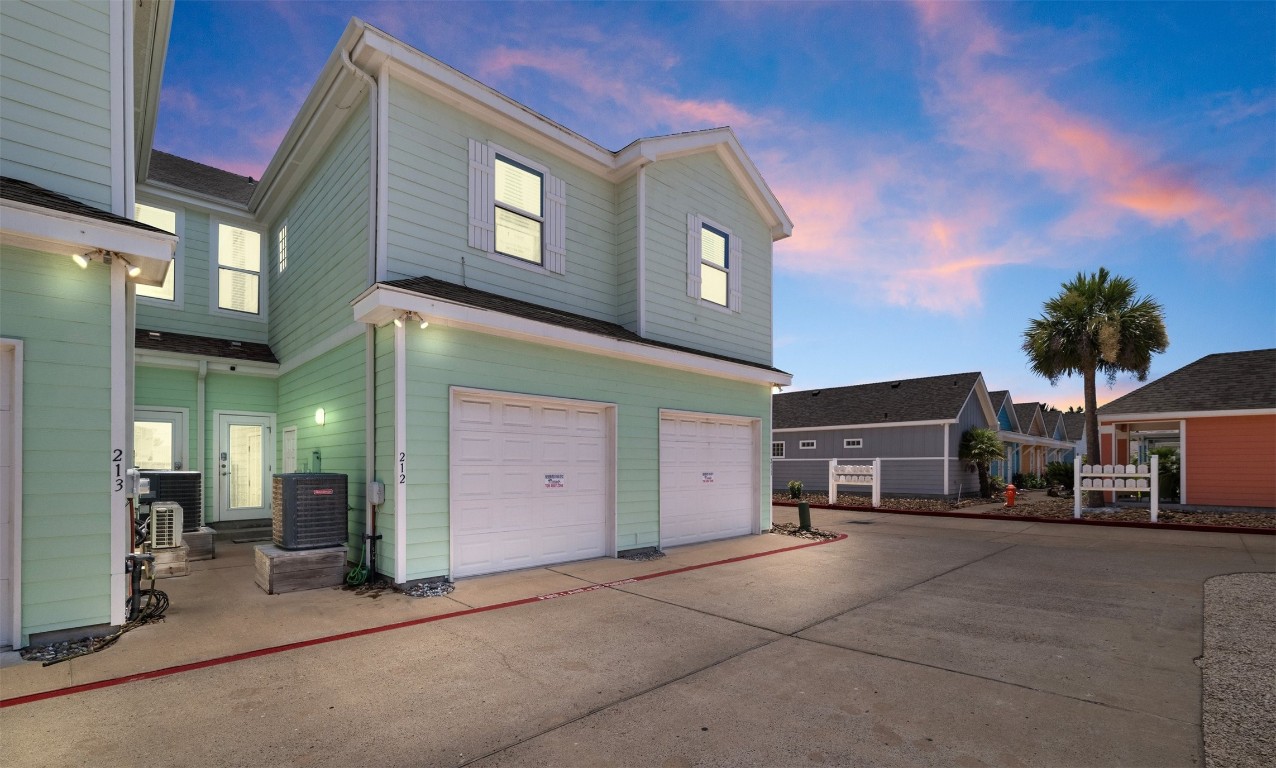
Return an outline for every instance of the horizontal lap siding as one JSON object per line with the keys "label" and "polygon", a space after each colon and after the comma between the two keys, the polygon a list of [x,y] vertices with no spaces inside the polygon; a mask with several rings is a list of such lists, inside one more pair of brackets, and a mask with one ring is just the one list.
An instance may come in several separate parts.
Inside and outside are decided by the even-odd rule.
{"label": "horizontal lap siding", "polygon": [[47,254],[0,247],[0,336],[23,341],[23,394],[22,603],[24,634],[106,623],[110,616],[110,389],[111,383],[109,270],[99,264],[82,271],[63,253]]}
{"label": "horizontal lap siding", "polygon": [[[389,121],[388,276],[390,280],[427,275],[508,296],[613,322],[617,313],[617,266],[615,252],[615,190],[612,184],[530,146],[396,80],[391,77]],[[468,139],[493,142],[549,168],[550,173],[566,182],[567,203],[566,240],[566,274],[558,275],[534,268],[524,268],[508,257],[490,255],[468,247]]]}
{"label": "horizontal lap siding", "polygon": [[617,274],[616,292],[618,305],[616,322],[632,331],[637,332],[637,281],[638,277],[637,224],[637,174],[617,185],[617,232],[616,236]]}
{"label": "horizontal lap siding", "polygon": [[198,445],[197,372],[190,370],[171,369],[137,366],[135,370],[135,406],[139,408],[185,408],[188,414],[187,433],[187,452],[189,468],[198,470]]}
{"label": "horizontal lap siding", "polygon": [[[294,196],[282,217],[274,221],[264,236],[268,245],[268,270],[271,274],[271,348],[283,363],[354,322],[350,302],[369,285],[369,197],[371,188],[369,119],[365,104],[357,101],[348,123],[325,151],[322,160]],[[278,273],[278,228],[286,220],[288,228],[288,266],[282,274]]]}
{"label": "horizontal lap siding", "polygon": [[110,105],[111,95],[109,6],[107,2],[24,3],[11,0],[0,2],[0,174],[38,184],[107,211],[112,209]]}
{"label": "horizontal lap siding", "polygon": [[[783,432],[772,436],[772,442],[785,442],[785,458],[797,459],[818,458],[861,459],[909,457],[942,457],[944,453],[943,425],[932,426],[888,427],[880,428]],[[844,448],[844,440],[856,438],[862,440],[862,448]],[[800,449],[799,445],[802,440],[816,440],[815,449]]]}
{"label": "horizontal lap siding", "polygon": [[[659,545],[659,415],[661,408],[761,418],[761,435],[770,432],[770,388],[672,370],[432,325],[425,333],[409,329],[408,472],[408,578],[444,575],[448,569],[449,386],[458,386],[539,396],[568,398],[617,404],[617,546],[619,550]],[[382,478],[394,477],[390,459],[393,453],[392,389],[387,391],[379,382],[392,381],[393,363],[387,352],[392,335],[382,332],[378,344],[378,472]],[[769,473],[764,439],[759,447],[761,504],[757,512],[764,528],[769,527]],[[377,522],[383,532],[393,527],[393,516],[383,514]]]}
{"label": "horizontal lap siding", "polygon": [[[772,316],[771,297],[772,265],[771,234],[716,153],[707,152],[651,164],[647,169],[646,277],[647,335],[651,339],[687,346],[770,365],[772,349]],[[703,305],[687,293],[687,216],[698,213],[731,230],[742,246],[742,312],[734,313]]]}
{"label": "horizontal lap siding", "polygon": [[[276,472],[282,465],[282,431],[291,426],[297,428],[297,460],[299,469],[311,459],[314,450],[320,450],[323,471],[348,475],[349,534],[352,558],[358,559],[364,526],[365,460],[365,374],[363,337],[359,337],[280,377],[278,381],[277,453]],[[325,425],[316,424],[314,416],[319,407],[325,408]]]}
{"label": "horizontal lap siding", "polygon": [[1216,506],[1276,507],[1276,415],[1188,419],[1186,427],[1186,448],[1185,452],[1187,503]]}
{"label": "horizontal lap siding", "polygon": [[[898,460],[882,459],[881,464],[882,471],[881,494],[896,496],[934,496],[943,495],[943,459],[911,460]],[[829,489],[828,483],[829,459],[798,459],[794,460],[777,460],[772,462],[772,490],[786,490],[790,480],[801,480],[805,491],[826,493]],[[870,494],[872,489],[868,486],[839,486],[839,493]],[[844,463],[858,463],[857,459],[846,459]],[[865,463],[872,462],[870,457]]]}
{"label": "horizontal lap siding", "polygon": [[[275,379],[232,373],[209,373],[205,380],[205,412],[206,425],[205,435],[204,500],[206,520],[216,519],[217,509],[216,482],[220,470],[217,459],[218,425],[215,415],[217,411],[274,414],[277,409],[277,385]],[[280,457],[276,454],[276,467]]]}

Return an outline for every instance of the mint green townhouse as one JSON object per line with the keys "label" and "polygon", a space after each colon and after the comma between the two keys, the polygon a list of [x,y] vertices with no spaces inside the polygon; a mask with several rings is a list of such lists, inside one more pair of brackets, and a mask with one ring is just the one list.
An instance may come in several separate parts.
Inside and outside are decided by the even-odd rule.
{"label": "mint green townhouse", "polygon": [[0,282],[0,647],[23,647],[30,636],[69,629],[123,624],[126,597],[125,554],[129,541],[125,480],[132,452],[133,326],[137,287],[162,285],[176,251],[177,237],[134,219],[135,178],[153,124],[170,8],[149,2],[37,2],[0,2]]}
{"label": "mint green townhouse", "polygon": [[[270,474],[295,471],[339,472],[349,476],[349,560],[365,558],[367,537],[376,536],[374,569],[397,582],[463,577],[759,532],[770,527],[770,394],[792,377],[772,366],[772,243],[792,233],[791,222],[729,127],[639,140],[615,152],[607,149],[356,19],[349,24],[265,173],[256,181],[146,148],[131,204],[136,226],[176,235],[169,268],[139,287],[129,325],[129,464],[202,473],[201,523],[211,526],[270,517]],[[22,636],[55,628],[22,622]]]}

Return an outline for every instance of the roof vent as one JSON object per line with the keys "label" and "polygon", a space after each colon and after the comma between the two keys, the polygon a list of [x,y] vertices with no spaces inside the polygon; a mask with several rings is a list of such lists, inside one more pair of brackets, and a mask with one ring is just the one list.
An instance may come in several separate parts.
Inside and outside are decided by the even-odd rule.
{"label": "roof vent", "polygon": [[901,382],[897,381],[893,383],[892,382],[891,387],[892,389],[896,389],[900,387],[901,383]]}
{"label": "roof vent", "polygon": [[811,396],[818,396],[821,394],[822,390],[816,390],[812,391]]}
{"label": "roof vent", "polygon": [[889,412],[884,412],[883,417],[884,419],[889,417]]}
{"label": "roof vent", "polygon": [[241,347],[242,343],[238,341],[231,341],[230,343],[232,347]]}
{"label": "roof vent", "polygon": [[160,338],[161,336],[162,335],[158,332],[148,332],[148,336],[152,338]]}

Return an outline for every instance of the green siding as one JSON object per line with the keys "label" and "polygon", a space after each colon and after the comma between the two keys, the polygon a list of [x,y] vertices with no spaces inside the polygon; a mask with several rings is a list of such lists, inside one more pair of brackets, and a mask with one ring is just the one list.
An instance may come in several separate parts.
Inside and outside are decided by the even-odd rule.
{"label": "green siding", "polygon": [[[409,329],[408,384],[408,579],[442,575],[448,572],[449,387],[454,386],[611,403],[617,405],[617,548],[622,549],[659,545],[659,413],[662,408],[760,418],[760,435],[770,435],[770,392],[768,387],[447,328],[431,326],[425,333]],[[384,344],[378,344],[378,476],[384,479],[392,478],[393,418],[391,334],[383,334]],[[769,526],[770,496],[769,443],[760,441],[759,516],[763,529]],[[393,504],[378,523],[384,533],[393,531]],[[386,544],[387,560],[393,555],[393,546]]]}
{"label": "green siding", "polygon": [[[214,482],[218,476],[217,455],[217,423],[215,411],[274,414],[277,410],[277,385],[275,379],[234,373],[209,373],[205,380],[205,417],[207,426],[205,432],[204,504],[206,520],[216,520],[216,500]],[[276,454],[276,467],[280,457]],[[275,437],[278,442],[278,426]]]}
{"label": "green siding", "polygon": [[637,174],[617,185],[617,230],[616,243],[618,271],[616,287],[618,308],[616,322],[632,331],[637,332],[638,299],[637,290],[638,273],[637,206]]}
{"label": "green siding", "polygon": [[109,5],[106,1],[35,3],[7,0],[0,2],[0,175],[26,180],[106,210],[111,210],[111,134],[110,107],[111,91]]}
{"label": "green siding", "polygon": [[[702,153],[655,163],[647,168],[647,219],[646,261],[647,337],[770,365],[771,361],[772,303],[772,236],[719,157],[713,153]],[[687,294],[687,214],[699,213],[729,229],[741,241],[743,262],[741,312],[733,313],[705,306]]]}
{"label": "green siding", "polygon": [[[615,197],[614,184],[577,168],[390,78],[388,241],[390,279],[428,275],[461,283],[463,258],[466,285],[614,322],[617,311],[617,266],[614,241]],[[548,167],[551,174],[564,180],[567,188],[567,267],[564,276],[520,266],[505,257],[492,257],[468,247],[468,142],[470,138],[493,142]]]}
{"label": "green siding", "polygon": [[[279,436],[286,427],[297,426],[297,456],[299,469],[310,458],[314,449],[321,451],[322,471],[346,474],[348,478],[349,527],[352,559],[358,560],[365,525],[364,494],[366,476],[365,461],[365,393],[364,338],[360,337],[280,377],[278,382],[279,408],[277,423]],[[325,425],[315,424],[314,415],[318,407],[325,408]],[[277,470],[282,464],[282,438],[279,439]]]}
{"label": "green siding", "polygon": [[[351,110],[354,115],[328,148],[316,168],[294,197],[283,216],[272,224],[265,235],[269,243],[268,271],[272,272],[270,344],[282,363],[355,322],[349,303],[369,285],[369,245],[370,145],[368,113],[361,103]],[[278,274],[278,227],[286,220],[288,227],[288,269]]]}
{"label": "green siding", "polygon": [[[181,304],[144,297],[138,299],[136,323],[139,328],[245,341],[267,342],[268,326],[264,320],[248,315],[236,316],[217,311],[211,274],[212,227],[219,221],[236,226],[246,226],[247,219],[218,218],[206,212],[157,199],[144,198],[143,203],[182,212],[181,245],[178,258],[183,260],[180,279],[175,286],[175,294],[181,297]],[[263,254],[263,269],[261,280],[269,284],[270,271],[268,267],[269,251],[266,247]],[[268,290],[262,294],[263,309],[268,303]],[[262,232],[263,244],[268,241],[268,233]]]}
{"label": "green siding", "polygon": [[110,335],[109,271],[98,264],[81,271],[63,254],[45,254],[5,247],[0,250],[0,336],[23,341],[23,400],[22,599],[23,635],[108,622],[110,617]]}
{"label": "green siding", "polygon": [[183,369],[172,369],[137,366],[135,372],[134,403],[136,407],[173,408],[184,408],[188,413],[186,454],[189,460],[186,466],[193,470],[199,470],[198,463],[197,387],[198,375],[195,371]]}

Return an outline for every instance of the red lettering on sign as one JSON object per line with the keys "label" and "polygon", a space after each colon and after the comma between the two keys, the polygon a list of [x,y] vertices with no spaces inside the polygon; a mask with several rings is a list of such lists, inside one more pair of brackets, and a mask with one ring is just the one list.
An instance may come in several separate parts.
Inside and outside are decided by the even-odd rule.
{"label": "red lettering on sign", "polygon": [[313,495],[334,495],[334,490],[330,488],[328,489],[316,489],[313,491]]}

